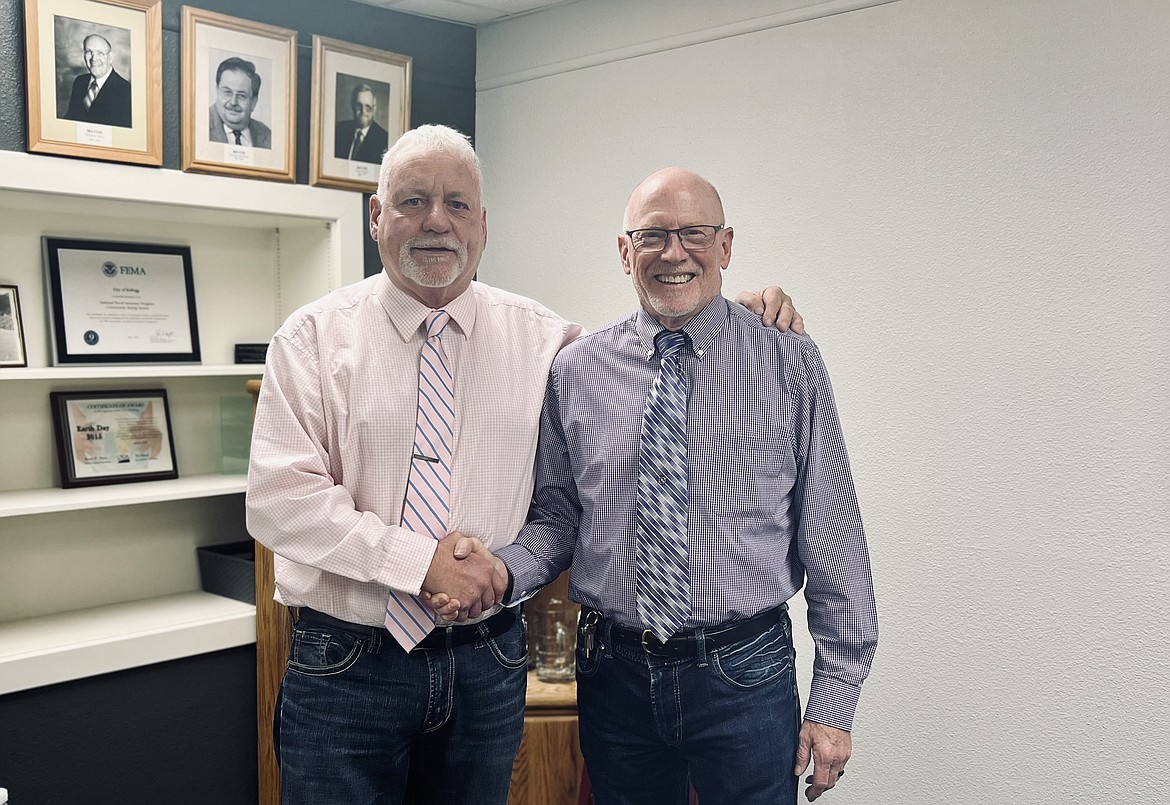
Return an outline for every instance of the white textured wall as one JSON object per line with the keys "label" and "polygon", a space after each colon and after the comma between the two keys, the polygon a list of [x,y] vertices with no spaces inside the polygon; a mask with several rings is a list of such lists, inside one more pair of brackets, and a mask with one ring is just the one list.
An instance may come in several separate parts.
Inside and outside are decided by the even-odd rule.
{"label": "white textured wall", "polygon": [[[480,276],[596,327],[637,304],[613,245],[626,195],[639,179],[656,167],[681,162],[720,186],[737,238],[725,289],[738,290],[778,281],[796,297],[834,377],[871,545],[882,621],[882,641],[855,727],[855,756],[843,787],[827,796],[836,804],[1036,803],[1170,803],[1170,647],[1168,360],[1167,310],[1170,304],[1170,2],[1160,0],[901,0],[888,3],[743,0],[696,2],[588,0],[480,29],[476,134],[488,177],[490,245]],[[810,642],[799,644],[806,685]]]}

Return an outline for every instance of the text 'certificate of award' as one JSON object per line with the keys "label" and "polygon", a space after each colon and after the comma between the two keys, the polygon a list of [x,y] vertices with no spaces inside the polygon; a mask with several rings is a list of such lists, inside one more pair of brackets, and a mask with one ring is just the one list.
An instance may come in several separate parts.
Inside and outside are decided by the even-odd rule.
{"label": "text 'certificate of award'", "polygon": [[200,356],[189,247],[45,238],[46,270],[50,294],[55,360],[57,364],[85,363],[199,362]]}

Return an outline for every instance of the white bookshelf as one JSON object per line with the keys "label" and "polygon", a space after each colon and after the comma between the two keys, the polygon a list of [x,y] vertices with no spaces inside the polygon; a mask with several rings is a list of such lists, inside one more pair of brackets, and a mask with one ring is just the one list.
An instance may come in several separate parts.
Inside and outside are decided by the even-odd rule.
{"label": "white bookshelf", "polygon": [[154,378],[163,375],[170,377],[260,377],[263,366],[252,364],[227,365],[176,365],[161,371],[158,366],[70,366],[3,369],[3,381],[31,380],[77,380]]}
{"label": "white bookshelf", "polygon": [[249,644],[255,641],[255,607],[234,600],[204,592],[189,592],[103,606],[84,610],[30,618],[0,625],[0,695],[13,692]]}
{"label": "white bookshelf", "polygon": [[0,492],[0,518],[83,510],[201,498],[242,493],[246,491],[246,477],[241,475],[206,474],[169,480],[68,489],[54,488],[22,489]]}
{"label": "white bookshelf", "polygon": [[[365,212],[359,193],[0,151],[0,283],[18,285],[29,367],[0,369],[0,649],[0,694],[254,642],[254,607],[199,591],[196,546],[245,538],[243,510],[244,475],[221,475],[220,398],[245,396],[244,381],[262,376],[263,366],[232,364],[235,343],[266,343],[282,321],[299,306],[362,277]],[[52,366],[41,247],[42,236],[184,245],[191,247],[202,365]],[[166,388],[180,476],[174,480],[60,489],[48,398],[51,391],[142,389]]]}

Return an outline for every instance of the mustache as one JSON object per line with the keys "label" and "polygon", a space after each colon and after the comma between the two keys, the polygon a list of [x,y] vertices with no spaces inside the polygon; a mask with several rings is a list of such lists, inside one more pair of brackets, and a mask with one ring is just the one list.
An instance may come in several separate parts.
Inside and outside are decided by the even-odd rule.
{"label": "mustache", "polygon": [[422,248],[442,248],[450,250],[462,255],[465,251],[463,244],[454,239],[446,238],[413,238],[406,245],[409,249]]}

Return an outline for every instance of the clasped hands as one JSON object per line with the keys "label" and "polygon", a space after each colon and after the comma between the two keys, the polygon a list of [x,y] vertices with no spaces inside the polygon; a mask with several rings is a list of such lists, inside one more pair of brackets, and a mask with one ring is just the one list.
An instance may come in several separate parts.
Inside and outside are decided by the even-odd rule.
{"label": "clasped hands", "polygon": [[450,621],[473,619],[502,601],[506,593],[508,581],[508,573],[504,564],[479,539],[452,532],[439,541],[432,561],[422,585],[422,591],[419,597],[441,620]]}

